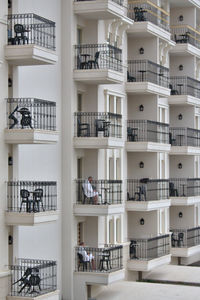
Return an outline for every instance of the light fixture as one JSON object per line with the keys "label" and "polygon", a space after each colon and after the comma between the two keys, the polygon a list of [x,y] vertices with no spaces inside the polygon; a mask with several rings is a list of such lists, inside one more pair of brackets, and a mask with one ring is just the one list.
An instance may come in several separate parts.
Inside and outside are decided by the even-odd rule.
{"label": "light fixture", "polygon": [[181,120],[183,119],[183,115],[181,113],[178,115],[178,119]]}
{"label": "light fixture", "polygon": [[139,111],[144,111],[144,106],[141,104],[139,107]]}
{"label": "light fixture", "polygon": [[144,168],[144,162],[141,161],[139,164],[140,169],[141,168]]}
{"label": "light fixture", "polygon": [[144,225],[145,221],[142,217],[140,220],[140,225]]}
{"label": "light fixture", "polygon": [[178,166],[179,169],[182,169],[182,163],[179,163]]}
{"label": "light fixture", "polygon": [[139,52],[141,55],[144,54],[144,48],[142,46],[139,50]]}
{"label": "light fixture", "polygon": [[8,238],[8,244],[11,245],[13,244],[13,239],[12,235],[9,235]]}
{"label": "light fixture", "polygon": [[8,158],[8,165],[11,166],[13,165],[13,158],[14,157],[10,156]]}
{"label": "light fixture", "polygon": [[183,65],[181,65],[183,64],[179,65],[179,71],[182,71],[183,69]]}
{"label": "light fixture", "polygon": [[179,212],[179,218],[182,218],[183,217],[183,213],[181,212]]}
{"label": "light fixture", "polygon": [[8,8],[9,10],[12,6],[12,1],[10,0],[8,0]]}
{"label": "light fixture", "polygon": [[183,15],[180,15],[178,18],[179,21],[182,22],[184,18],[183,19]]}
{"label": "light fixture", "polygon": [[9,88],[12,87],[12,79],[10,78],[8,78],[8,86]]}

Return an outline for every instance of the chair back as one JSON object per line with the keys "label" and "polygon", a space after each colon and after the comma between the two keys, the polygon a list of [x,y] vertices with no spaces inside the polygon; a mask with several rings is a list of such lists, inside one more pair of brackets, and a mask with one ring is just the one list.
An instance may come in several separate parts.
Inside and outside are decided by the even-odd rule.
{"label": "chair back", "polygon": [[169,182],[169,188],[172,192],[174,189],[174,183],[173,182]]}
{"label": "chair back", "polygon": [[22,199],[28,199],[30,195],[30,192],[29,191],[25,189],[21,189],[20,191],[20,195]]}
{"label": "chair back", "polygon": [[35,201],[41,201],[43,196],[43,189],[37,188],[39,189],[35,189],[33,195]]}
{"label": "chair back", "polygon": [[97,61],[98,60],[100,55],[100,51],[99,51],[95,53],[95,61]]}
{"label": "chair back", "polygon": [[178,235],[178,239],[179,241],[183,241],[184,237],[184,233],[183,232],[179,232]]}
{"label": "chair back", "polygon": [[171,89],[172,91],[173,87],[172,84],[169,84],[169,89]]}
{"label": "chair back", "polygon": [[17,34],[23,34],[24,32],[24,26],[21,24],[15,24],[14,26],[14,30],[17,36]]}
{"label": "chair back", "polygon": [[140,188],[140,192],[141,194],[145,194],[146,193],[146,189],[144,185],[143,184]]}

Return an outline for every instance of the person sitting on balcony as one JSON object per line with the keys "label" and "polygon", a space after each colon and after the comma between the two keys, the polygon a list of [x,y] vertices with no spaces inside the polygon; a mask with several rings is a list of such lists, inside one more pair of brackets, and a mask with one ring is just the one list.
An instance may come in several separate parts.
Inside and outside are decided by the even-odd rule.
{"label": "person sitting on balcony", "polygon": [[92,176],[89,176],[87,180],[83,183],[82,188],[83,186],[84,196],[84,203],[87,197],[88,198],[93,200],[91,201],[95,203],[93,204],[97,204],[98,200],[98,195],[99,195],[95,188],[92,184],[93,180]]}
{"label": "person sitting on balcony", "polygon": [[81,242],[80,245],[78,252],[82,257],[83,262],[88,263],[92,263],[92,269],[94,269],[94,257],[92,253],[87,253],[87,252],[84,247],[85,247],[85,243],[83,242]]}

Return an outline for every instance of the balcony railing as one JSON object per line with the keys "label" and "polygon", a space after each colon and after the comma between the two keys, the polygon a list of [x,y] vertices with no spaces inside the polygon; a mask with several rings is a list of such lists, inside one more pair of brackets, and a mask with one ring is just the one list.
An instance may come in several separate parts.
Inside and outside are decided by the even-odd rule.
{"label": "balcony railing", "polygon": [[196,228],[184,229],[172,229],[171,232],[172,232],[171,239],[171,243],[172,247],[179,248],[188,248],[194,246],[200,245],[200,227],[194,227]]}
{"label": "balcony railing", "polygon": [[25,128],[32,129],[51,130],[56,131],[56,103],[54,102],[33,98],[7,98],[7,123],[8,129],[23,129]]}
{"label": "balcony railing", "polygon": [[179,44],[183,44],[188,43],[200,49],[200,32],[188,25],[172,25],[171,28],[172,39],[177,43]]}
{"label": "balcony railing", "polygon": [[44,181],[46,182],[26,181],[11,181],[7,183],[7,210],[10,212],[20,212],[18,213],[25,212],[30,213],[35,212],[48,211],[57,210],[57,186],[56,182],[52,182]]}
{"label": "balcony railing", "polygon": [[[121,6],[123,6],[124,2],[124,0],[110,0]],[[95,0],[73,0],[76,2],[89,1],[93,2],[91,1],[97,1]]]}
{"label": "balcony railing", "polygon": [[118,48],[108,44],[84,44],[80,45],[75,45],[75,69],[97,69],[95,70],[102,69],[110,69],[115,71],[122,72],[123,71],[122,64],[122,50]]}
{"label": "balcony railing", "polygon": [[187,197],[200,196],[200,178],[170,178],[169,181],[169,196],[172,197]]}
{"label": "balcony railing", "polygon": [[142,239],[131,239],[130,248],[130,259],[143,260],[149,260],[164,256],[169,254],[170,252],[170,238],[169,234],[165,234],[167,235],[157,236],[152,238]]}
{"label": "balcony railing", "polygon": [[89,204],[94,205],[99,204],[97,205],[112,204],[121,204],[122,202],[122,181],[120,180],[93,180],[91,184],[88,180],[77,179],[79,180],[76,180],[76,204],[83,204],[87,205]]}
{"label": "balcony railing", "polygon": [[130,201],[148,201],[159,200],[168,199],[169,197],[169,180],[165,179],[155,179],[143,178],[141,179],[127,179],[127,200]]}
{"label": "balcony railing", "polygon": [[127,140],[130,142],[147,142],[164,143],[169,144],[169,125],[167,124],[154,121],[146,120],[128,120],[127,123]]}
{"label": "balcony railing", "polygon": [[169,13],[162,8],[158,6],[152,2],[148,0],[144,1],[138,0],[129,0],[128,11],[128,17],[130,18],[136,22],[141,22],[148,21],[160,27],[165,30],[169,31]]}
{"label": "balcony railing", "polygon": [[189,128],[184,128],[178,127],[174,128],[170,127],[170,142],[172,146],[185,146],[200,147],[200,130]]}
{"label": "balcony railing", "polygon": [[10,295],[18,297],[28,297],[33,298],[36,294],[37,296],[52,292],[57,289],[57,263],[54,261],[45,260],[27,259],[18,259],[16,265],[11,265],[10,268],[12,272],[11,281],[11,288]]}
{"label": "balcony railing", "polygon": [[16,14],[8,15],[8,45],[32,44],[34,44],[51,50],[55,50],[55,23],[49,20],[39,16],[31,13],[25,14]]}
{"label": "balcony railing", "polygon": [[119,114],[99,112],[76,112],[74,115],[75,119],[74,128],[74,133],[75,137],[112,137],[121,138],[122,136],[122,115]]}
{"label": "balcony railing", "polygon": [[169,87],[171,90],[171,95],[190,95],[195,97],[200,98],[200,81],[194,79],[186,76],[174,76],[170,77],[170,82]]}
{"label": "balcony railing", "polygon": [[128,66],[127,81],[130,82],[149,82],[165,87],[169,87],[168,85],[169,69],[153,62],[146,60],[129,60],[128,62]]}
{"label": "balcony railing", "polygon": [[96,248],[81,246],[75,248],[75,271],[86,272],[96,272],[107,273],[114,272],[123,268],[122,256],[123,246],[119,245],[118,246],[114,245],[106,245],[102,248]]}

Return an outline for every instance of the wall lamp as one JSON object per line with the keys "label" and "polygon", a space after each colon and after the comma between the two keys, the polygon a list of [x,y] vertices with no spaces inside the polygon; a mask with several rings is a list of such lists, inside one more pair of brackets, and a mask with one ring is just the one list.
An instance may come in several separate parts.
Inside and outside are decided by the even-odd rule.
{"label": "wall lamp", "polygon": [[179,212],[179,218],[182,218],[183,217],[183,213],[181,212]]}
{"label": "wall lamp", "polygon": [[140,220],[140,225],[144,225],[145,221],[142,217]]}
{"label": "wall lamp", "polygon": [[184,18],[183,15],[180,15],[178,18],[179,21],[182,22]]}
{"label": "wall lamp", "polygon": [[178,119],[181,120],[183,119],[183,115],[181,113],[178,115]]}
{"label": "wall lamp", "polygon": [[12,1],[10,0],[8,0],[8,9],[12,7]]}
{"label": "wall lamp", "polygon": [[139,107],[139,111],[144,111],[144,106],[141,104]]}
{"label": "wall lamp", "polygon": [[144,48],[141,47],[139,50],[139,52],[141,55],[144,54]]}
{"label": "wall lamp", "polygon": [[11,245],[13,244],[13,239],[12,235],[9,235],[8,238],[8,244]]}
{"label": "wall lamp", "polygon": [[11,166],[13,165],[13,158],[14,157],[10,156],[8,158],[8,165]]}
{"label": "wall lamp", "polygon": [[178,166],[179,169],[182,169],[182,163],[179,163]]}
{"label": "wall lamp", "polygon": [[139,164],[140,169],[141,168],[144,168],[144,162],[141,161]]}
{"label": "wall lamp", "polygon": [[12,87],[12,79],[10,78],[8,78],[8,86],[9,88]]}
{"label": "wall lamp", "polygon": [[183,69],[183,65],[181,65],[183,64],[179,65],[179,71],[182,71]]}

